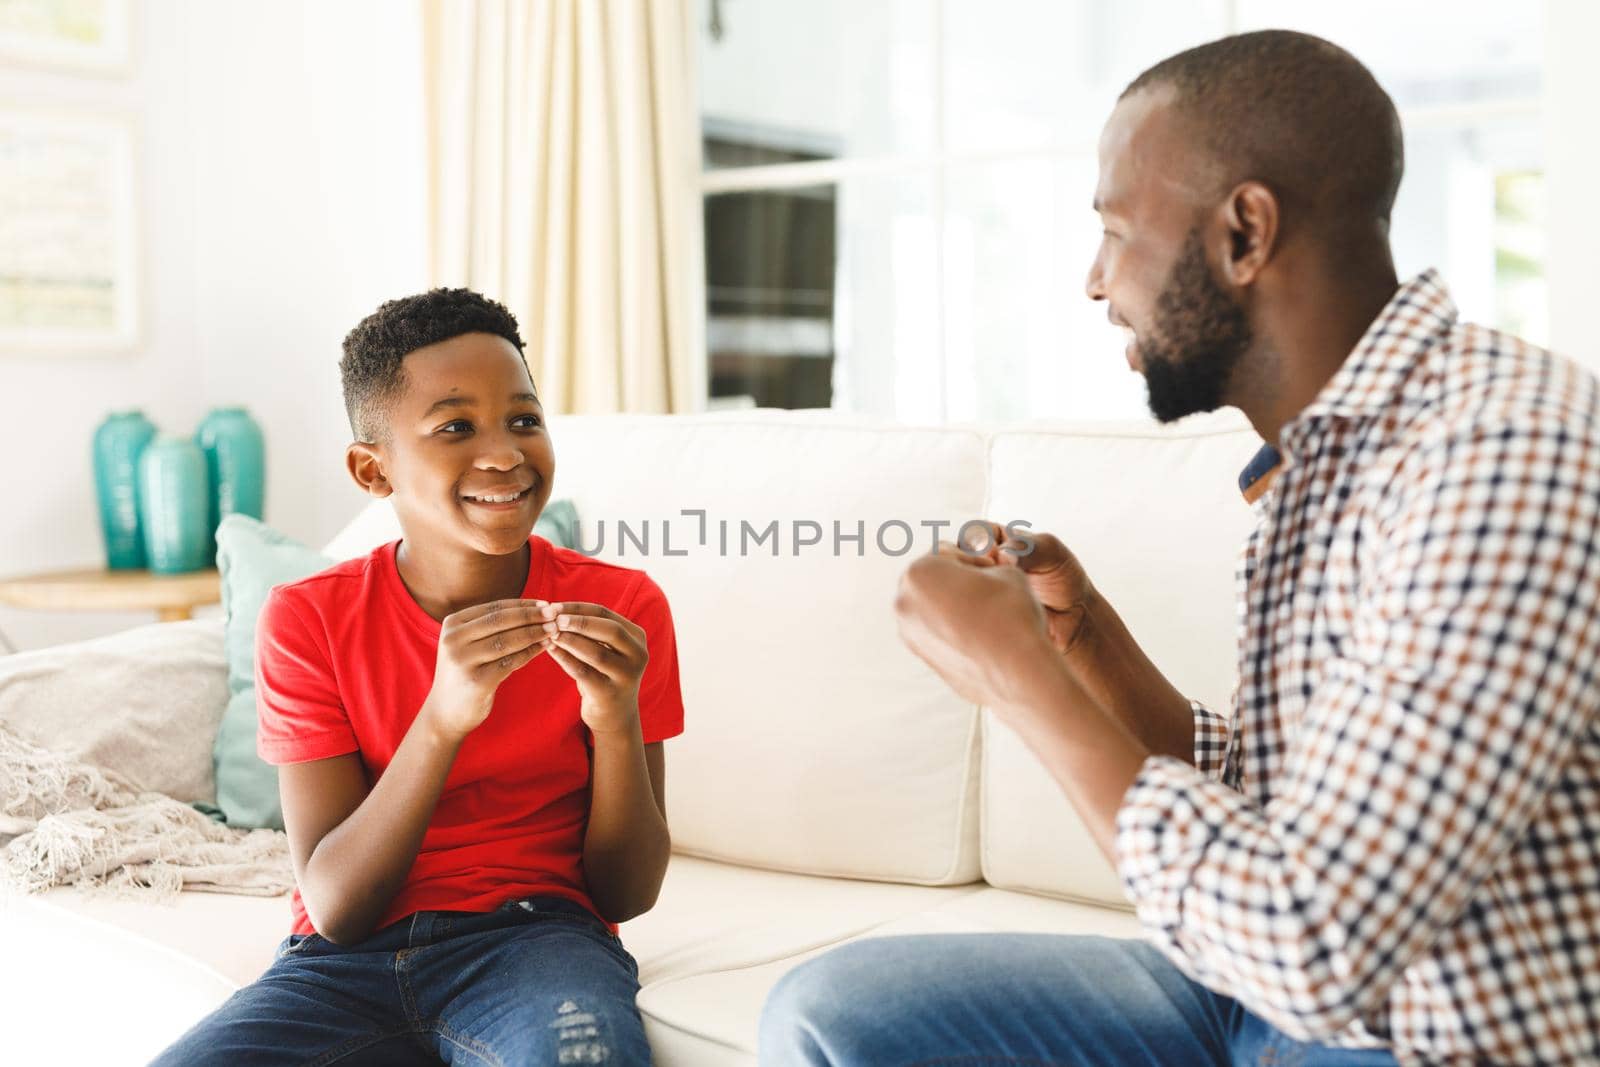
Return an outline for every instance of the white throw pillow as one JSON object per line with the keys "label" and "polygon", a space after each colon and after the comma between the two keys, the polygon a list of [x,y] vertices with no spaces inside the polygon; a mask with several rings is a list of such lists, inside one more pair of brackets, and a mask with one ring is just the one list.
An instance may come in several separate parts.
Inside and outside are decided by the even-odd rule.
{"label": "white throw pillow", "polygon": [[[221,618],[152,624],[102,637],[0,657],[0,721],[22,738],[61,755],[119,773],[144,789],[158,791],[183,802],[214,801],[213,740],[228,694]],[[0,833],[18,833],[28,827],[0,827]]]}

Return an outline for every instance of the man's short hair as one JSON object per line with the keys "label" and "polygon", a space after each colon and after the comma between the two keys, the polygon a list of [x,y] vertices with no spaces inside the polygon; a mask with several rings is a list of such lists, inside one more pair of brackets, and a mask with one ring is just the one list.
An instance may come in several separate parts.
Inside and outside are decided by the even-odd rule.
{"label": "man's short hair", "polygon": [[387,301],[350,331],[344,340],[340,368],[344,402],[353,435],[362,442],[387,442],[393,403],[403,394],[406,382],[401,361],[412,351],[465,334],[481,332],[502,337],[514,346],[527,364],[516,320],[506,306],[466,288],[436,288],[428,292]]}
{"label": "man's short hair", "polygon": [[1185,126],[1214,167],[1222,193],[1245,180],[1261,180],[1289,207],[1325,223],[1379,221],[1386,230],[1403,171],[1403,142],[1399,116],[1390,97],[1363,64],[1347,51],[1319,37],[1287,30],[1264,30],[1226,37],[1176,54],[1143,72],[1122,92],[1123,99],[1144,89],[1171,88]]}

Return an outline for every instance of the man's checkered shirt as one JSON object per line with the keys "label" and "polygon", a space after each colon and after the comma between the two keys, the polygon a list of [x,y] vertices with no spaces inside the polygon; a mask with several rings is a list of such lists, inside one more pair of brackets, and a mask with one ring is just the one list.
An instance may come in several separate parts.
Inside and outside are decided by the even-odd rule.
{"label": "man's checkered shirt", "polygon": [[1146,933],[1183,971],[1299,1039],[1351,1046],[1390,1044],[1402,1064],[1600,1064],[1600,541],[1600,397],[1594,377],[1570,362],[1481,326],[1462,323],[1438,278],[1431,271],[1402,286],[1317,398],[1281,431],[1276,479],[1255,504],[1259,523],[1244,549],[1239,577],[1239,679],[1228,720],[1196,704],[1196,766],[1152,756],[1125,797],[1118,819],[1117,866]]}

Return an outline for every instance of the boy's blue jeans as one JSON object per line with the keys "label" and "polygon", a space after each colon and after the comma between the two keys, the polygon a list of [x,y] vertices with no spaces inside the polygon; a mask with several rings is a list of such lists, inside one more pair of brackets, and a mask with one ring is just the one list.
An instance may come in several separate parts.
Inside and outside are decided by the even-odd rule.
{"label": "boy's blue jeans", "polygon": [[637,964],[615,936],[583,906],[562,899],[539,897],[508,903],[492,913],[424,911],[383,929],[357,945],[339,947],[316,935],[292,935],[280,945],[276,960],[258,980],[240,990],[156,1059],[161,1067],[198,1064],[237,1065],[430,1065],[606,1064],[617,1067],[649,1064],[650,1057],[636,1005]]}
{"label": "boy's blue jeans", "polygon": [[1222,1065],[1290,1067],[1392,1067],[1396,1062],[1388,1051],[1336,1049],[1305,1044],[1286,1037],[1233,1002],[1191,981],[1149,945],[1137,941],[1090,937],[1007,934],[874,937],[842,946],[791,971],[774,989],[764,1009],[760,1034],[760,1063],[765,1067],[1191,1067]]}

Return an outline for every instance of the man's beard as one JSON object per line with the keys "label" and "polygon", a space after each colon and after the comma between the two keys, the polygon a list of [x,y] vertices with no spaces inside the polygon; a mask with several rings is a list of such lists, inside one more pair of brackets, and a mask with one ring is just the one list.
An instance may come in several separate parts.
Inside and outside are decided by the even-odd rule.
{"label": "man's beard", "polygon": [[1138,343],[1147,385],[1149,408],[1162,424],[1221,407],[1232,372],[1254,339],[1244,308],[1219,286],[1206,261],[1199,231],[1192,228],[1157,300],[1153,328]]}

